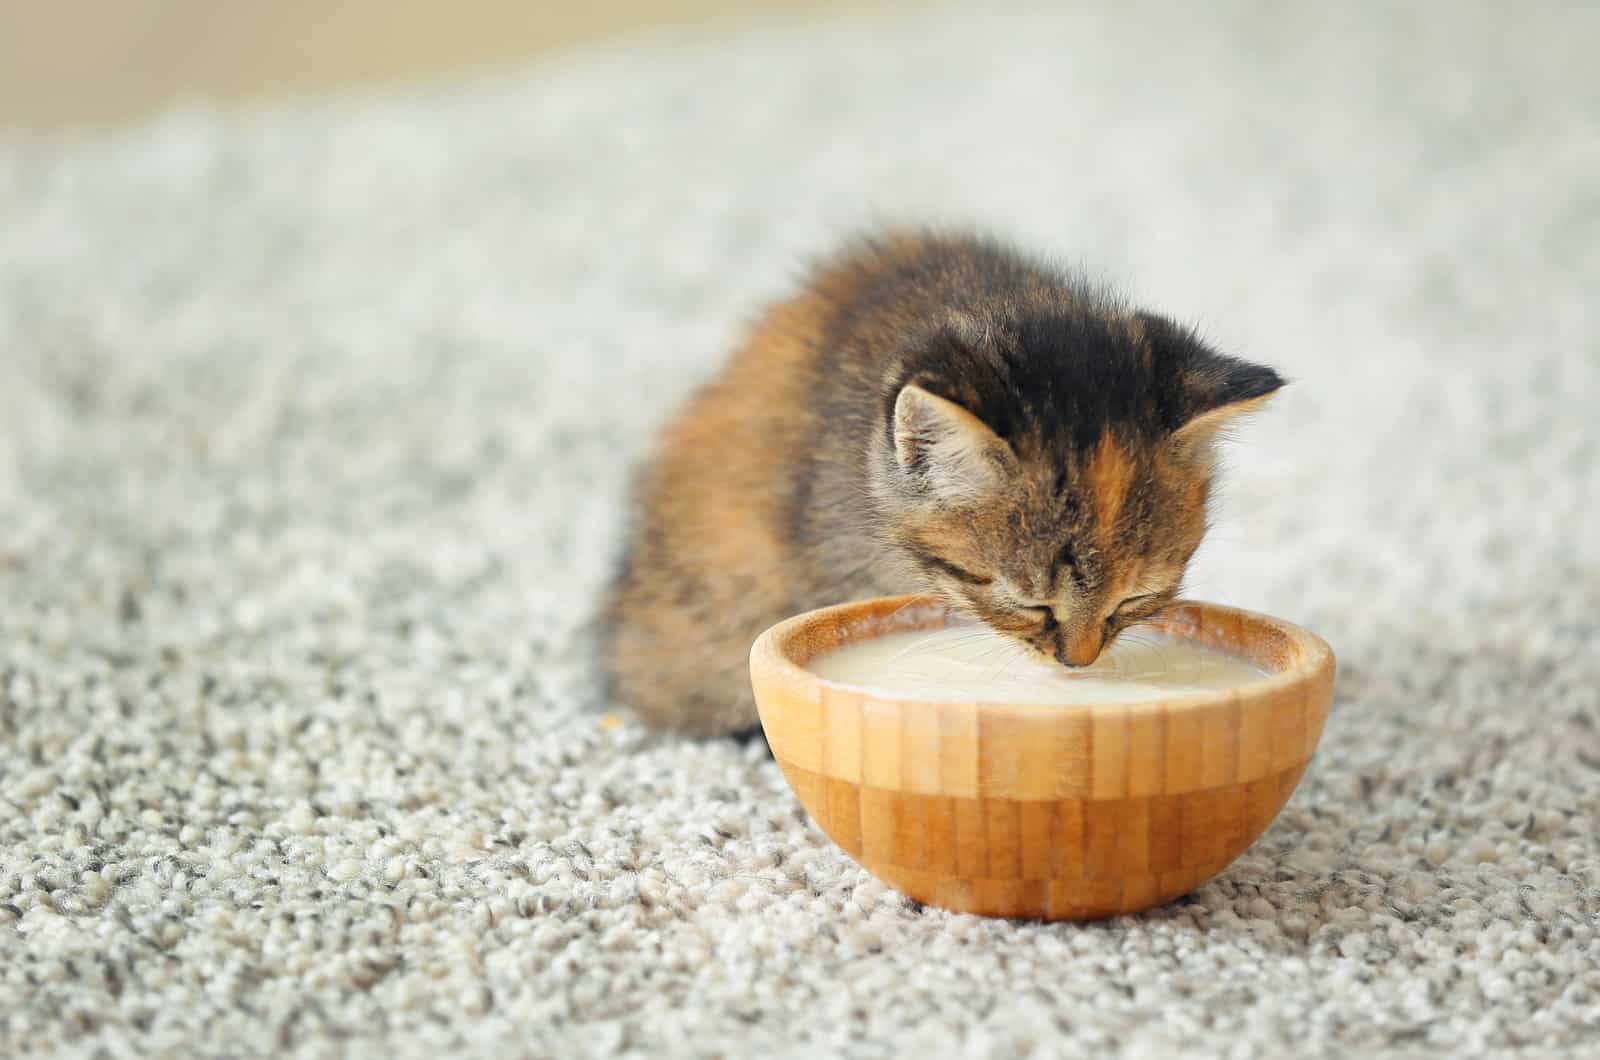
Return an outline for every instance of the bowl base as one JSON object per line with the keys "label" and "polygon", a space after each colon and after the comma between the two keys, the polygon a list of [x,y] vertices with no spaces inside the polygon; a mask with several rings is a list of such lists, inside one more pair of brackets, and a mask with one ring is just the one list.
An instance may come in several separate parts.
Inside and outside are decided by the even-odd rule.
{"label": "bowl base", "polygon": [[1226,870],[1270,825],[1299,784],[1308,763],[1252,781],[1174,797],[1161,795],[1105,800],[1061,799],[1045,802],[939,796],[879,791],[822,777],[778,758],[780,768],[818,826],[856,861],[881,880],[926,905],[977,915],[1050,920],[1090,920],[1138,912],[1172,901]]}

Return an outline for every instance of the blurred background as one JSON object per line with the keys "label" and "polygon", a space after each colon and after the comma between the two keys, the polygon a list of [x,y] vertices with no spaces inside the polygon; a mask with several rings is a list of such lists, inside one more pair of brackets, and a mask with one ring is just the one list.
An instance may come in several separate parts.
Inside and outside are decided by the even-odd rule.
{"label": "blurred background", "polygon": [[386,0],[275,0],[271,3],[221,4],[208,0],[97,0],[56,4],[42,0],[0,0],[0,132],[45,135],[124,122],[178,103],[267,100],[362,86],[450,79],[509,66],[552,51],[649,33],[701,37],[769,22],[851,18],[866,13],[919,6],[917,0],[603,0],[577,4],[516,0],[393,3]]}

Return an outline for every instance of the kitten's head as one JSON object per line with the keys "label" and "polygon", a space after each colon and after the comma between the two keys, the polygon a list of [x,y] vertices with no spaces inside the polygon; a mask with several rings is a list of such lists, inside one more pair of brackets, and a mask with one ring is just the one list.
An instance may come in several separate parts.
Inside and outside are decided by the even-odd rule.
{"label": "kitten's head", "polygon": [[1213,442],[1219,428],[1278,389],[1283,381],[1273,370],[1218,354],[1187,331],[1156,315],[1079,311],[1036,314],[1008,324],[959,319],[907,353],[885,387],[883,428],[875,459],[873,493],[897,544],[934,590],[995,629],[1066,665],[1088,665],[1125,627],[1154,615],[1177,595],[1184,572],[1206,529]]}

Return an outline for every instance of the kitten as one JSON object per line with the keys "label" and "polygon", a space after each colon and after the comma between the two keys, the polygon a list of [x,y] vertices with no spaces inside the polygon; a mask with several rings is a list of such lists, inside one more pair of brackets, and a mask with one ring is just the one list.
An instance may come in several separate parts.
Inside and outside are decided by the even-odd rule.
{"label": "kitten", "polygon": [[989,240],[958,235],[896,232],[856,243],[815,270],[805,288],[769,309],[727,367],[671,422],[641,478],[632,539],[601,616],[602,660],[613,694],[653,723],[702,736],[750,729],[757,721],[746,667],[751,643],[768,625],[811,608],[874,595],[929,590],[1045,657],[1073,667],[1091,663],[1122,629],[1154,615],[1177,594],[1187,564],[1203,536],[1217,429],[1282,386],[1277,372],[1222,355],[1162,316],[1129,309],[1070,275]]}

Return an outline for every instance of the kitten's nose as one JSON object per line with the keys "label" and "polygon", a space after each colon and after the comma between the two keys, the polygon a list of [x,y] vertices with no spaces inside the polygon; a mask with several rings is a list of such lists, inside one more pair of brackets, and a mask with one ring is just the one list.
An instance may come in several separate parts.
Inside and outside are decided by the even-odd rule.
{"label": "kitten's nose", "polygon": [[1064,630],[1058,640],[1057,658],[1064,664],[1070,666],[1085,666],[1094,662],[1100,653],[1104,644],[1103,630],[1095,625],[1088,628]]}

